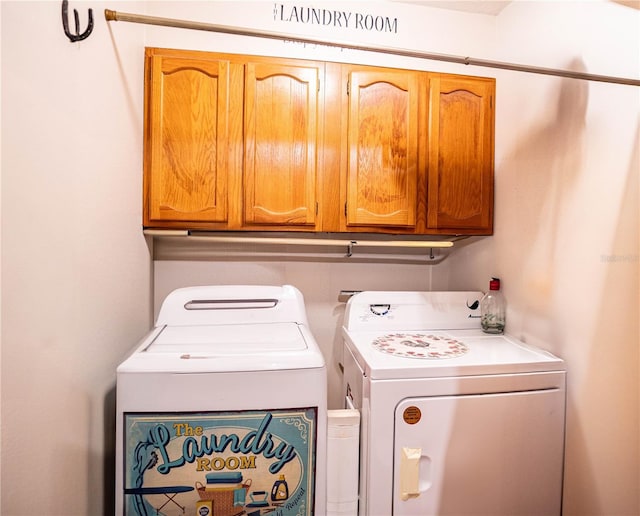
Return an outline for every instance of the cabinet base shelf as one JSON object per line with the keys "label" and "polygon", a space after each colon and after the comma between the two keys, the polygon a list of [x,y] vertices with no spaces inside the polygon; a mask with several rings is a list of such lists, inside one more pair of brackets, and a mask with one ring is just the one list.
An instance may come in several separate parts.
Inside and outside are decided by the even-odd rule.
{"label": "cabinet base shelf", "polygon": [[393,235],[386,235],[382,238],[378,235],[337,233],[306,233],[302,234],[247,232],[214,232],[178,230],[144,229],[144,235],[154,239],[154,259],[203,259],[205,254],[208,259],[222,250],[221,256],[247,259],[275,255],[281,258],[307,258],[315,256],[322,259],[364,259],[368,261],[392,261],[436,264],[446,258],[456,243],[471,237],[466,236],[456,236],[436,239],[398,237]]}

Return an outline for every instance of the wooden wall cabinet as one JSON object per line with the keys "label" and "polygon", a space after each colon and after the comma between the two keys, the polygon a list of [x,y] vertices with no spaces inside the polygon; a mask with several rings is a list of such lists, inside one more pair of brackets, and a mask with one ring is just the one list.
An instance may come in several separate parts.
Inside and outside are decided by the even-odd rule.
{"label": "wooden wall cabinet", "polygon": [[348,93],[348,117],[345,148],[347,155],[346,202],[346,227],[355,229],[359,226],[412,228],[416,226],[419,173],[419,161],[424,142],[420,129],[419,101],[426,90],[420,72],[383,69],[351,69],[345,65]]}
{"label": "wooden wall cabinet", "polygon": [[494,128],[494,99],[495,85],[494,80],[450,75],[435,75],[430,78],[429,102],[429,167],[427,215],[429,228],[463,233],[478,232],[488,232],[492,231],[493,209]]}
{"label": "wooden wall cabinet", "polygon": [[355,232],[406,234],[491,234],[493,210],[493,124],[495,80],[408,70],[238,55],[147,48],[145,94],[144,227],[162,229]]}
{"label": "wooden wall cabinet", "polygon": [[166,55],[151,53],[147,55],[146,128],[144,170],[145,196],[144,225],[161,227],[172,222],[187,226],[193,223],[225,223],[228,219],[229,156],[227,150],[230,145],[230,122],[241,107],[233,104],[230,86],[232,76],[238,73],[237,67],[227,60],[208,58],[198,54],[170,52]]}
{"label": "wooden wall cabinet", "polygon": [[245,129],[244,134],[244,179],[243,186],[244,224],[249,225],[255,224],[315,226],[317,206],[317,160],[319,129],[319,107],[318,96],[321,66],[288,66],[283,64],[261,63],[247,63],[246,70],[244,104]]}
{"label": "wooden wall cabinet", "polygon": [[226,230],[319,230],[318,146],[322,131],[320,80],[324,75],[324,64],[200,52],[147,48],[146,53],[146,93],[144,185],[144,227],[179,229]]}

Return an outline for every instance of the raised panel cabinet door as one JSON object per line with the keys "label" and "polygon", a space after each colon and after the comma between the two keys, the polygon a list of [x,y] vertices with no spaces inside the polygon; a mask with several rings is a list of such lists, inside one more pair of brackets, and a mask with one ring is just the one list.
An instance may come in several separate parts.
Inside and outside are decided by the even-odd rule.
{"label": "raised panel cabinet door", "polygon": [[493,209],[494,125],[494,113],[493,100],[495,93],[495,81],[491,79],[465,77],[435,76],[430,79],[430,105],[428,212],[427,219],[429,228],[460,230],[470,233],[487,234],[492,231]]}
{"label": "raised panel cabinet door", "polygon": [[294,66],[277,63],[247,63],[245,70],[245,132],[244,183],[244,225],[314,226],[316,219],[317,199],[316,192],[318,137],[318,93],[320,69],[316,67]]}
{"label": "raised panel cabinet door", "polygon": [[377,71],[352,71],[349,75],[349,102],[348,125],[347,205],[346,212],[347,225],[396,226],[410,227],[416,224],[418,162],[419,145],[418,108],[420,82],[418,72],[381,70]]}
{"label": "raised panel cabinet door", "polygon": [[226,61],[199,59],[188,57],[153,55],[147,62],[152,68],[146,76],[152,83],[147,85],[148,99],[148,115],[146,179],[147,215],[146,225],[152,225],[157,221],[171,221],[222,222],[227,220],[228,207],[227,202],[228,173],[227,166],[229,142],[229,87],[230,63]]}

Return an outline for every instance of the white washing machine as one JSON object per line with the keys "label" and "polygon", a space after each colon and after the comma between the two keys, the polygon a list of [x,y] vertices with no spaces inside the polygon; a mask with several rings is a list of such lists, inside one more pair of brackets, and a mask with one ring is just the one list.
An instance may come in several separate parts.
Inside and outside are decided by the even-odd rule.
{"label": "white washing machine", "polygon": [[361,292],[348,299],[344,324],[344,389],[347,405],[361,410],[361,460],[359,514],[372,516],[421,515],[551,516],[561,514],[564,444],[565,400],[565,369],[563,361],[547,352],[527,345],[507,335],[487,335],[480,330],[479,292]]}
{"label": "white washing machine", "polygon": [[174,515],[223,516],[272,514],[277,515],[324,515],[326,511],[326,435],[327,431],[326,372],[324,359],[308,327],[303,298],[297,288],[286,286],[215,286],[178,289],[167,296],[160,309],[154,329],[117,369],[116,515]]}

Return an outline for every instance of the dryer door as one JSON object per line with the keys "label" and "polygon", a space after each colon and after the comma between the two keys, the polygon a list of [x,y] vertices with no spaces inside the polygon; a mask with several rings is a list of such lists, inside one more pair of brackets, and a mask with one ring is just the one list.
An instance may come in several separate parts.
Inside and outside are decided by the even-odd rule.
{"label": "dryer door", "polygon": [[393,515],[460,515],[485,514],[494,516],[539,515],[559,515],[561,506],[564,431],[564,391],[559,389],[493,394],[428,397],[406,399],[397,406],[395,420]]}

